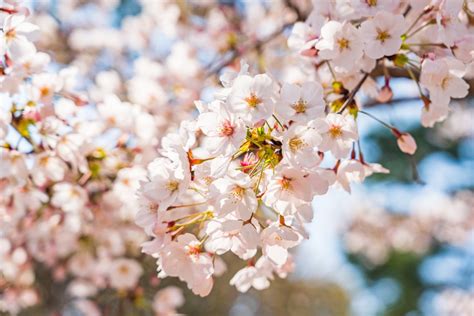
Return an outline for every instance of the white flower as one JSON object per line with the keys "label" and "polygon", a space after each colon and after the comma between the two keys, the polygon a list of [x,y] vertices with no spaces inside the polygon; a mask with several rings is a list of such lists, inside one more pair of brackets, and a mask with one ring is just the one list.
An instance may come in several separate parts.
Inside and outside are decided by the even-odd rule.
{"label": "white flower", "polygon": [[48,202],[48,195],[41,190],[37,189],[34,187],[26,187],[21,188],[21,190],[15,190],[14,195],[14,207],[18,214],[17,215],[23,214],[25,210],[37,211],[41,206],[44,203]]}
{"label": "white flower", "polygon": [[310,168],[319,164],[322,158],[319,156],[317,147],[321,142],[322,138],[318,132],[313,128],[308,126],[294,124],[283,134],[282,145],[283,156],[291,166],[295,167],[302,166],[300,167]]}
{"label": "white flower", "polygon": [[57,143],[56,148],[57,155],[62,159],[72,165],[72,169],[77,169],[85,174],[88,170],[88,167],[86,159],[83,152],[85,148],[86,143],[84,138],[82,135],[75,133],[65,134]]}
{"label": "white flower", "polygon": [[[354,10],[355,17],[368,17],[373,16],[379,12],[392,11],[397,8],[400,4],[398,0],[349,0]],[[415,2],[420,2],[423,0],[415,0]]]}
{"label": "white flower", "polygon": [[88,198],[87,192],[82,188],[80,186],[65,182],[54,184],[53,189],[53,195],[51,201],[52,205],[56,206],[66,212],[80,212],[84,208]]}
{"label": "white flower", "polygon": [[406,27],[403,15],[397,15],[384,11],[379,11],[374,17],[363,22],[360,28],[360,33],[363,38],[365,45],[364,51],[370,58],[377,59],[386,56],[390,56],[396,54],[400,48],[402,41],[401,35],[403,34]]}
{"label": "white flower", "polygon": [[351,116],[346,116],[339,114],[331,113],[324,119],[319,119],[314,121],[313,124],[316,130],[322,134],[322,141],[318,148],[322,151],[330,151],[336,159],[340,159],[346,157],[349,153],[352,147],[352,143],[358,139],[357,127],[354,120]]}
{"label": "white flower", "polygon": [[283,213],[294,207],[301,205],[304,202],[310,202],[313,197],[313,190],[312,185],[307,173],[304,172],[299,169],[281,165],[275,169],[273,174],[270,178],[265,193],[262,198],[265,203],[269,206],[274,207],[278,206],[279,207],[278,211]]}
{"label": "white flower", "polygon": [[194,166],[193,167],[194,176],[193,181],[193,185],[199,189],[202,193],[207,193],[212,182],[218,178],[225,176],[227,174],[228,168],[231,162],[231,156],[218,156],[210,160],[207,160],[201,163]]}
{"label": "white flower", "polygon": [[365,180],[366,177],[368,177],[374,173],[389,173],[389,170],[388,170],[379,164],[373,164],[363,163],[357,160],[353,159],[343,160],[340,164],[337,169],[337,181],[343,188],[345,190],[350,193],[351,189],[350,184],[356,182],[354,183],[359,183]]}
{"label": "white flower", "polygon": [[110,94],[105,96],[103,101],[97,105],[97,109],[99,113],[105,122],[107,124],[114,127],[118,127],[126,130],[130,130],[133,126],[133,120],[132,105],[128,103],[122,102],[116,95]]}
{"label": "white flower", "polygon": [[0,35],[0,53],[7,53],[10,59],[15,59],[26,55],[30,55],[36,52],[35,46],[30,42],[38,33],[39,28],[35,25],[24,21],[27,18],[23,15],[12,14],[7,16],[3,22],[3,26]]}
{"label": "white flower", "polygon": [[111,286],[117,289],[130,289],[134,288],[137,284],[140,277],[143,273],[143,269],[137,261],[130,259],[120,258],[113,261],[110,266],[108,275]]}
{"label": "white flower", "polygon": [[430,102],[428,105],[423,107],[421,117],[421,122],[424,127],[433,127],[435,123],[440,122],[445,120],[448,115],[450,110],[448,104],[441,102]]}
{"label": "white flower", "polygon": [[276,106],[276,112],[279,118],[285,120],[286,122],[291,121],[299,123],[305,123],[318,117],[321,117],[324,113],[325,104],[323,98],[323,90],[321,85],[316,82],[306,82],[301,85],[285,83],[282,88],[280,98]]}
{"label": "white flower", "polygon": [[300,240],[300,235],[295,232],[291,227],[286,226],[279,223],[273,223],[263,230],[261,234],[262,248],[263,255],[269,259],[273,263],[278,266],[285,264],[288,258],[288,249],[293,247],[297,245]]}
{"label": "white flower", "polygon": [[33,179],[36,184],[40,186],[44,185],[49,180],[57,182],[63,180],[65,173],[67,169],[67,165],[59,158],[55,156],[49,152],[43,152],[36,157],[35,163],[33,167],[34,172],[32,174]]}
{"label": "white flower", "polygon": [[241,292],[246,292],[252,287],[258,290],[262,290],[268,288],[270,284],[269,280],[273,279],[273,267],[269,260],[266,257],[262,256],[256,263],[255,265],[251,265],[244,268],[238,271],[229,282],[230,285],[236,286],[237,290]]}
{"label": "white flower", "polygon": [[343,189],[350,193],[351,189],[350,184],[353,182],[361,182],[365,177],[365,173],[363,164],[359,160],[350,159],[348,160],[343,160],[340,164],[337,169],[337,182],[341,185]]}
{"label": "white flower", "polygon": [[194,294],[202,296],[207,296],[210,292],[213,286],[213,281],[212,277],[214,270],[211,256],[207,253],[201,251],[201,244],[193,234],[186,233],[178,236],[176,240],[166,245],[162,251],[159,260],[160,266],[160,270],[167,275],[174,276],[187,283],[188,287],[192,290]]}
{"label": "white flower", "polygon": [[462,98],[466,96],[470,87],[462,78],[465,72],[465,65],[454,58],[443,58],[434,60],[429,59],[425,59],[423,63],[420,78],[420,84],[426,88],[427,88],[430,93],[430,100],[434,103],[441,103],[448,104],[451,98]]}
{"label": "white flower", "polygon": [[463,0],[451,0],[449,1],[438,1],[440,6],[436,12],[436,25],[438,40],[442,42],[449,47],[452,47],[457,40],[463,36],[467,31],[464,25],[463,25],[458,17],[459,13],[462,9],[463,5]]}
{"label": "white flower", "polygon": [[215,101],[209,106],[212,110],[207,112],[201,113],[198,118],[198,127],[202,130],[204,134],[208,136],[208,140],[205,144],[211,155],[221,154],[226,155],[233,155],[240,146],[246,135],[246,128],[242,120],[235,115],[230,113],[220,101]]}
{"label": "white flower", "polygon": [[[140,181],[145,180],[146,176],[146,170],[140,166],[135,166],[133,167],[120,169],[117,173],[116,179],[115,179],[113,187],[113,191],[117,193],[118,196],[128,196],[135,195],[136,190],[140,187]],[[125,198],[121,199],[125,201]]]}
{"label": "white flower", "polygon": [[62,88],[62,83],[56,74],[52,74],[46,73],[42,73],[32,77],[32,82],[34,90],[33,91],[33,95],[34,99],[42,103],[47,105],[52,103],[54,96],[55,92],[57,92]]}
{"label": "white flower", "polygon": [[[155,228],[159,223],[158,204],[150,200],[141,194],[138,196],[139,208],[135,216],[135,223],[139,226],[144,229],[144,230],[147,235],[151,235]],[[164,229],[168,225],[164,224]]]}
{"label": "white flower", "polygon": [[157,292],[153,299],[152,307],[155,312],[158,316],[172,316],[177,314],[176,309],[184,304],[184,297],[181,289],[175,286],[169,286]]}
{"label": "white flower", "polygon": [[168,158],[156,158],[148,167],[150,174],[150,181],[145,183],[140,190],[149,200],[154,202],[159,205],[158,208],[159,211],[165,211],[170,206],[187,190],[189,183],[188,171],[183,169],[181,165],[172,163]]}
{"label": "white flower", "polygon": [[257,208],[258,203],[252,184],[251,178],[246,174],[239,171],[231,173],[225,177],[215,180],[210,187],[210,195],[214,205],[216,213],[220,216],[224,216],[230,213],[243,220],[248,220]]}
{"label": "white flower", "polygon": [[316,45],[316,47],[319,51],[319,56],[323,59],[332,61],[336,70],[342,72],[351,70],[357,65],[357,61],[363,56],[363,43],[358,31],[350,22],[345,22],[341,23],[336,21],[330,21],[321,28],[321,40]]}
{"label": "white flower", "polygon": [[0,148],[0,178],[10,178],[15,182],[13,183],[24,184],[29,174],[25,158],[23,154],[15,150],[8,150]]}
{"label": "white flower", "polygon": [[221,220],[213,220],[208,223],[205,230],[209,237],[206,243],[206,249],[210,252],[220,255],[225,253],[230,250],[242,259],[245,260],[249,259],[255,255],[257,251],[257,247],[259,243],[259,235],[257,231],[258,223],[255,219],[247,224],[239,220],[223,219]]}
{"label": "white flower", "polygon": [[302,22],[296,22],[293,26],[291,33],[288,39],[288,46],[289,48],[298,52],[303,55],[310,56],[314,56],[317,52],[314,46],[318,39],[320,35],[320,31],[326,19],[315,11],[312,12],[304,23]]}
{"label": "white flower", "polygon": [[271,78],[265,74],[260,74],[253,77],[246,75],[241,75],[236,78],[233,83],[232,89],[227,100],[230,111],[236,114],[244,120],[248,124],[252,125],[261,120],[266,119],[272,114],[274,106],[273,95],[274,97],[274,84]]}

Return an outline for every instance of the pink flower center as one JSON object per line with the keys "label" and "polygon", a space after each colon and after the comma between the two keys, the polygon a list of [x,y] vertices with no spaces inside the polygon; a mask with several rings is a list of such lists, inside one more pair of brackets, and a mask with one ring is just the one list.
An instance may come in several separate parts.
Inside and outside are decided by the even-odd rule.
{"label": "pink flower center", "polygon": [[234,133],[234,127],[229,120],[225,120],[222,125],[220,129],[220,135],[223,136],[229,137],[233,135]]}
{"label": "pink flower center", "polygon": [[187,254],[190,256],[199,256],[199,255],[201,251],[200,246],[196,245],[197,246],[188,245],[187,248]]}

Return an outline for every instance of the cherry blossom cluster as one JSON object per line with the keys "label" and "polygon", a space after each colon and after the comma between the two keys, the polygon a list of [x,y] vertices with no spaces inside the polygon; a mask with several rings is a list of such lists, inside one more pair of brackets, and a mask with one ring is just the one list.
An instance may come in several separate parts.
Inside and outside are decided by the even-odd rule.
{"label": "cherry blossom cluster", "polygon": [[[351,183],[360,182],[375,172],[389,172],[380,165],[365,162],[358,134],[358,114],[368,115],[390,130],[402,152],[413,156],[417,146],[412,136],[379,119],[363,109],[358,94],[360,89],[380,103],[390,102],[393,96],[389,80],[401,72],[416,83],[423,105],[421,122],[426,127],[446,118],[450,99],[466,97],[469,86],[463,78],[472,68],[472,37],[469,32],[468,7],[461,1],[316,1],[306,21],[294,23],[287,45],[298,55],[300,65],[308,69],[307,74],[287,81],[270,72],[253,75],[245,63],[221,76],[221,87],[209,102],[197,101],[196,106],[199,113],[195,120],[183,121],[179,129],[163,138],[159,157],[148,165],[147,180],[142,183],[139,193],[140,207],[135,220],[152,239],[143,245],[144,252],[156,258],[160,277],[178,277],[197,295],[205,296],[212,290],[214,276],[221,275],[223,268],[221,256],[229,251],[247,263],[229,282],[240,291],[267,288],[275,276],[285,277],[293,265],[289,251],[307,237],[303,224],[311,221],[313,216],[311,202],[315,196],[325,194],[331,186],[339,186],[350,192]],[[379,75],[385,76],[384,84],[379,88],[374,78]]]}
{"label": "cherry blossom cluster", "polygon": [[[175,314],[175,309],[183,304],[183,296],[179,288],[171,287],[158,291],[159,280],[155,277],[144,282],[139,279],[147,272],[145,263],[138,247],[147,237],[132,221],[138,205],[134,193],[146,172],[142,165],[147,162],[146,152],[141,149],[144,144],[149,144],[147,150],[152,150],[158,133],[154,120],[160,119],[143,106],[120,101],[113,82],[101,83],[106,74],[98,76],[98,82],[89,88],[88,94],[78,88],[84,78],[75,66],[66,67],[54,72],[57,66],[48,54],[37,50],[34,41],[41,40],[41,29],[35,24],[29,10],[16,1],[1,1],[0,6],[0,233],[0,310],[15,314],[46,299],[42,294],[50,291],[44,287],[54,283],[64,289],[64,293],[49,293],[58,305],[86,315],[101,315],[100,297],[113,289],[112,299],[130,300],[139,308],[152,309],[158,315]],[[145,297],[143,286],[155,288],[155,297]],[[45,276],[40,270],[48,271]]]}
{"label": "cherry blossom cluster", "polygon": [[[289,10],[283,5],[274,5],[269,13],[257,5],[248,6],[246,10],[266,28],[253,29],[244,18],[240,24],[235,11],[228,7],[213,7],[211,3],[196,3],[199,10],[205,9],[207,22],[205,31],[185,18],[187,9],[174,1],[141,1],[141,14],[125,17],[120,28],[104,25],[105,21],[119,9],[120,2],[112,0],[86,4],[82,1],[34,2],[34,15],[19,0],[0,1],[0,192],[0,310],[15,314],[28,307],[51,300],[59,307],[88,315],[107,313],[101,302],[112,299],[131,302],[135,309],[152,309],[158,315],[174,314],[176,308],[183,304],[183,297],[179,289],[171,287],[158,291],[153,298],[143,290],[151,287],[156,293],[159,280],[147,271],[147,261],[138,251],[146,236],[132,221],[138,206],[134,193],[146,173],[144,166],[152,159],[159,141],[158,135],[191,115],[189,105],[202,91],[204,77],[211,75],[198,59],[198,50],[205,48],[214,56],[209,70],[223,68],[217,57],[222,53],[237,51],[237,40],[260,39],[275,31],[283,22],[281,10]],[[154,34],[159,32],[165,39],[174,39],[166,56],[157,51]],[[78,17],[79,11],[91,6],[97,7],[90,22]],[[98,65],[105,59],[109,65],[105,70]],[[46,278],[40,271],[48,271]],[[54,297],[43,297],[44,292]]]}
{"label": "cherry blossom cluster", "polygon": [[[325,76],[332,76],[333,81],[342,82],[346,89],[350,89],[367,73],[372,73],[375,67],[382,66],[385,83],[381,89],[375,89],[370,79],[365,82],[367,93],[381,102],[389,102],[394,97],[390,85],[391,77],[403,75],[416,82],[423,105],[421,112],[421,122],[423,126],[430,127],[446,118],[449,112],[450,100],[467,96],[469,86],[463,78],[473,78],[473,58],[474,40],[471,23],[473,6],[471,1],[456,0],[452,1],[436,0],[408,1],[355,1],[316,1],[313,10],[305,22],[296,22],[288,42],[289,47],[303,56],[310,63],[324,67]],[[340,100],[334,100],[332,106],[340,107]]]}
{"label": "cherry blossom cluster", "polygon": [[[373,265],[380,265],[385,263],[392,251],[407,252],[418,254],[424,254],[433,248],[434,243],[448,244],[456,246],[460,246],[467,243],[474,227],[474,218],[471,208],[474,196],[471,191],[460,191],[451,197],[438,194],[426,194],[426,199],[418,201],[412,205],[407,214],[391,213],[373,203],[360,201],[355,211],[347,230],[344,234],[345,244],[349,252],[362,256]],[[446,212],[447,208],[451,212]]]}

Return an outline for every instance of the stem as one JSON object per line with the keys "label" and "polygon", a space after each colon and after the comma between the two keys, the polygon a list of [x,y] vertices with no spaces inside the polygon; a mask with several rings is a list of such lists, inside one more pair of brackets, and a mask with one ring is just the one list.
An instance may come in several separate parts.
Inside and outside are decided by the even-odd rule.
{"label": "stem", "polygon": [[380,123],[384,126],[391,130],[395,128],[394,127],[383,121],[371,114],[365,111],[361,110],[358,112],[366,115]]}
{"label": "stem", "polygon": [[406,34],[407,34],[414,28],[421,18],[421,17],[427,12],[423,11],[421,13],[410,26],[405,33]]}
{"label": "stem", "polygon": [[277,117],[276,116],[275,114],[272,114],[272,116],[281,127],[283,130],[284,128],[284,127]]}
{"label": "stem", "polygon": [[260,158],[256,163],[252,169],[249,173],[249,176],[252,177],[253,172],[254,172],[264,159],[266,159],[266,157],[264,156]]}
{"label": "stem", "polygon": [[407,71],[409,75],[412,79],[413,80],[414,80],[417,86],[420,96],[423,97],[424,95],[422,91],[421,87],[418,80],[411,69],[409,68],[411,67],[406,67]]}
{"label": "stem", "polygon": [[213,69],[210,66],[211,70],[204,76],[207,78],[215,74],[219,73],[222,69],[231,64],[234,60],[250,51],[262,46],[270,42],[274,39],[281,35],[286,28],[292,25],[298,20],[292,22],[284,24],[282,27],[267,37],[259,41],[254,42],[245,46],[240,49],[234,49],[232,52],[230,57],[223,61]]}
{"label": "stem", "polygon": [[263,177],[263,174],[265,169],[265,165],[264,165],[261,170],[259,178],[256,184],[255,191],[258,191],[258,188],[260,184]]}
{"label": "stem", "polygon": [[334,70],[333,69],[329,61],[327,61],[326,64],[327,64],[329,69],[334,81],[337,81]]}
{"label": "stem", "polygon": [[422,25],[410,34],[409,33],[406,37],[407,39],[411,37],[422,30],[428,26],[433,24],[433,21],[431,20]]}
{"label": "stem", "polygon": [[410,160],[411,168],[412,166],[413,181],[418,184],[427,184],[420,178],[419,174],[416,161],[414,157],[410,155],[407,155],[409,160]]}
{"label": "stem", "polygon": [[405,45],[412,46],[430,46],[441,47],[445,47],[445,45],[444,44],[436,43],[410,43]]}
{"label": "stem", "polygon": [[197,206],[205,204],[207,202],[201,202],[197,203],[194,203],[181,205],[173,206],[169,206],[167,210],[172,210],[172,209],[188,207]]}
{"label": "stem", "polygon": [[363,156],[360,140],[360,139],[357,140],[357,144],[359,155],[359,160],[362,161],[360,162],[364,164],[365,162]]}
{"label": "stem", "polygon": [[355,96],[358,91],[359,91],[363,84],[369,76],[369,73],[365,73],[365,74],[362,79],[361,79],[357,85],[351,92],[347,100],[346,100],[338,113],[339,114],[341,114],[354,99]]}

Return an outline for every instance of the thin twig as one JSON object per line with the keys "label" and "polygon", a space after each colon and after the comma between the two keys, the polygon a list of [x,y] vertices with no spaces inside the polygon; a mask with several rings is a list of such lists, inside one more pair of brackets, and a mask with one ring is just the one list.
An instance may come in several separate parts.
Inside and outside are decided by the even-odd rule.
{"label": "thin twig", "polygon": [[369,73],[365,73],[365,75],[361,79],[355,88],[351,91],[347,100],[346,100],[338,113],[339,114],[343,113],[343,112],[350,104],[353,101],[356,94],[359,91],[363,84],[365,82],[369,75]]}

